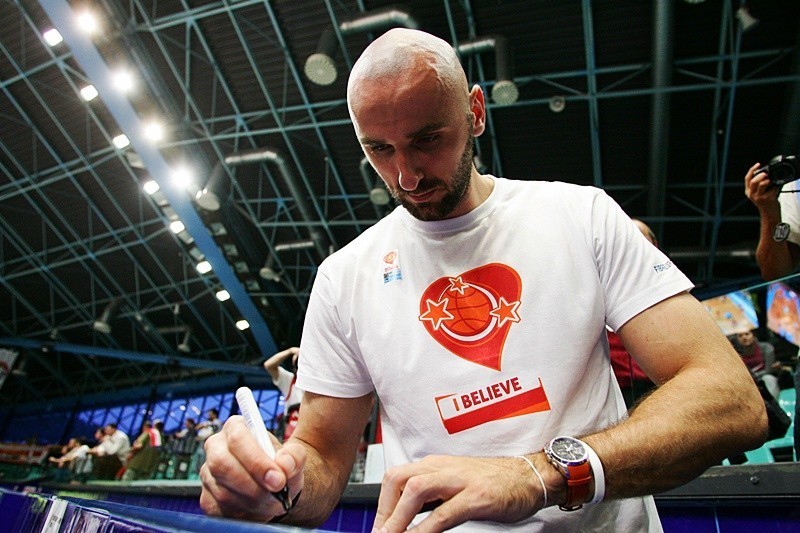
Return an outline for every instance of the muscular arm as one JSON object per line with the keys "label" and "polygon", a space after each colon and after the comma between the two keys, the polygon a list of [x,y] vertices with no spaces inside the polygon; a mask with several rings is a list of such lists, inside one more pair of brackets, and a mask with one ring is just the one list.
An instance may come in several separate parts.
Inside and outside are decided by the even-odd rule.
{"label": "muscular arm", "polygon": [[755,173],[759,166],[757,164],[750,168],[745,177],[745,194],[758,209],[760,218],[760,225],[759,240],[756,251],[756,259],[764,279],[771,280],[791,274],[800,261],[800,247],[788,241],[776,242],[773,237],[774,228],[781,222],[781,208],[778,198],[778,189],[771,184],[766,173]]}
{"label": "muscular arm", "polygon": [[358,445],[371,412],[373,398],[372,394],[353,399],[335,398],[306,392],[303,398],[302,411],[298,425],[289,442],[302,444],[306,449],[303,492],[297,507],[284,522],[300,525],[313,526],[321,524],[329,515],[338,502],[348,481],[353,465]]}
{"label": "muscular arm", "polygon": [[[594,434],[579,436],[592,446],[605,466],[606,498],[623,498],[657,493],[687,482],[735,451],[754,448],[762,443],[766,435],[766,412],[757,388],[741,360],[702,305],[685,292],[661,302],[639,314],[621,328],[619,334],[628,349],[649,376],[660,386],[633,411],[628,419]],[[414,529],[422,533],[441,531],[467,520],[518,521],[538,511],[544,500],[541,486],[526,464],[517,458],[463,458],[429,456],[418,462],[390,469],[384,478],[375,524],[389,532],[404,531],[423,503],[438,500],[445,501]],[[547,488],[548,505],[565,503],[567,482],[546,459],[541,451],[532,450],[528,457],[540,473]]]}
{"label": "muscular arm", "polygon": [[282,507],[268,492],[281,490],[288,482],[290,496],[294,498],[301,492],[297,505],[281,522],[307,526],[317,526],[325,520],[338,502],[346,484],[355,458],[357,447],[371,411],[372,395],[350,399],[326,397],[307,392],[304,397],[298,426],[290,440],[278,450],[274,461],[270,460],[247,430],[242,417],[234,415],[228,419],[222,431],[209,437],[205,445],[207,459],[200,472],[203,488],[200,500],[201,507],[208,514],[262,521],[267,521],[284,513]]}
{"label": "muscular arm", "polygon": [[620,329],[621,339],[643,369],[660,387],[638,405],[624,422],[599,433],[584,437],[601,458],[606,472],[607,497],[625,497],[654,493],[669,489],[689,481],[731,453],[760,446],[766,435],[767,420],[764,404],[751,377],[743,363],[702,305],[687,293],[667,299],[636,316]]}

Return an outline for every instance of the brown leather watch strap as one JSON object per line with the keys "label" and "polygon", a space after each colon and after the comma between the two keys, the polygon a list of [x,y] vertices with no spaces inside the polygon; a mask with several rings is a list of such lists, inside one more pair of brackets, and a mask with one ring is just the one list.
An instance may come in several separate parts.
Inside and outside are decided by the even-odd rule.
{"label": "brown leather watch strap", "polygon": [[568,511],[580,509],[587,499],[590,487],[592,477],[589,463],[588,461],[580,465],[568,467],[567,470],[568,474],[567,479],[567,497],[565,504],[558,506],[563,510]]}

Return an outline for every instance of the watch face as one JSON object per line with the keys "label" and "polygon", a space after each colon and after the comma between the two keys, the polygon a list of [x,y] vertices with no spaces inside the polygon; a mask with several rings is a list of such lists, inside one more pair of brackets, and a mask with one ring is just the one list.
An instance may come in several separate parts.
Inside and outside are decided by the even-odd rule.
{"label": "watch face", "polygon": [[551,448],[553,455],[559,459],[567,463],[579,463],[585,461],[588,456],[587,452],[581,441],[570,437],[558,437],[552,441]]}
{"label": "watch face", "polygon": [[775,228],[773,234],[774,241],[781,242],[785,241],[788,237],[790,232],[790,228],[789,224],[785,223],[779,223]]}

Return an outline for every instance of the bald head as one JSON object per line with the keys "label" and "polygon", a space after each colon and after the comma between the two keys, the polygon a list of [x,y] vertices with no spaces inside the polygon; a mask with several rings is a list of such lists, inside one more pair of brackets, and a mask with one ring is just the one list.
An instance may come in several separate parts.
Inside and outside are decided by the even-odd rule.
{"label": "bald head", "polygon": [[441,86],[450,92],[463,97],[465,103],[470,92],[465,73],[452,46],[444,40],[422,31],[403,28],[393,28],[379,37],[368,46],[356,62],[349,77],[347,89],[347,101],[352,113],[353,106],[357,105],[365,90],[374,89],[384,84],[406,83],[432,75]]}

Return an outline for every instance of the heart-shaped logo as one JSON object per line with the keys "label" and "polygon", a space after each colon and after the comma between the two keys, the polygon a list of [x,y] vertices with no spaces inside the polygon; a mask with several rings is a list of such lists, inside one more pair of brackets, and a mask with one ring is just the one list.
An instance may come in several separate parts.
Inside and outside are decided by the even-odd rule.
{"label": "heart-shaped logo", "polygon": [[521,292],[521,279],[517,272],[509,266],[497,263],[491,263],[463,273],[454,277],[442,277],[433,282],[424,292],[421,298],[419,319],[432,337],[449,351],[466,360],[499,371],[501,367],[502,351],[509,330],[512,324],[520,321],[518,310]]}

